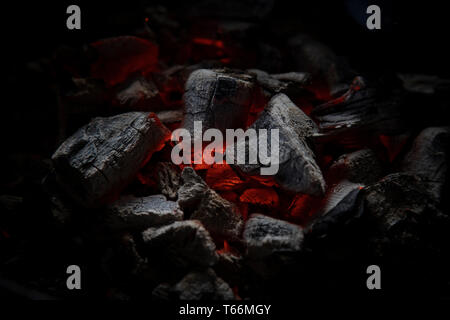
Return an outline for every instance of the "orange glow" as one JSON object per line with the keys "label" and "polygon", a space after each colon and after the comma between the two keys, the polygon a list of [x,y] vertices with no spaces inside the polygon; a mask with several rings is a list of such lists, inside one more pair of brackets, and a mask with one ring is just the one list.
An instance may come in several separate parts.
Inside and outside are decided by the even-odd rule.
{"label": "orange glow", "polygon": [[194,38],[193,41],[194,43],[204,45],[213,46],[217,48],[223,49],[224,47],[224,45],[223,41],[219,40],[215,40],[206,38]]}

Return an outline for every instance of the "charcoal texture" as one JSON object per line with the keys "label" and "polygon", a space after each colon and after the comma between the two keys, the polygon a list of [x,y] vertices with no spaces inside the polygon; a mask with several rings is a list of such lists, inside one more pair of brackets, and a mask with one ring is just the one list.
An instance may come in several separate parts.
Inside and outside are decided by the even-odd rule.
{"label": "charcoal texture", "polygon": [[183,213],[179,207],[178,203],[173,201],[168,201],[164,195],[152,195],[145,197],[138,198],[131,196],[123,196],[114,203],[108,207],[109,214],[107,218],[108,224],[112,229],[121,229],[131,231],[141,231],[148,228],[172,223],[172,222],[183,219]]}
{"label": "charcoal texture", "polygon": [[351,146],[357,144],[363,137],[367,137],[374,134],[395,135],[402,133],[407,129],[407,124],[403,123],[401,118],[404,111],[403,106],[404,97],[399,90],[390,90],[393,92],[384,92],[384,88],[380,88],[374,85],[367,84],[367,81],[360,77],[356,77],[349,89],[341,96],[315,108],[312,112],[312,116],[318,121],[320,132],[314,135],[314,141],[321,142],[336,141]]}
{"label": "charcoal texture", "polygon": [[216,247],[208,232],[199,221],[193,220],[187,220],[185,221],[179,221],[160,228],[149,228],[142,233],[144,245],[144,255],[152,259],[157,259],[162,263],[167,263],[175,267],[183,268],[191,265],[208,267],[214,265],[217,261]]}
{"label": "charcoal texture", "polygon": [[303,239],[303,231],[301,227],[285,221],[276,219],[260,214],[252,214],[246,223],[243,235],[244,240],[247,246],[247,255],[249,259],[262,259],[269,256],[274,253],[287,252],[298,252],[301,250]]}
{"label": "charcoal texture", "polygon": [[219,196],[216,192],[209,188],[206,184],[195,172],[191,167],[185,167],[182,173],[183,184],[178,191],[178,201],[181,207],[192,212],[190,216],[193,219],[200,220],[212,235],[216,237],[228,239],[235,239],[239,238],[243,225],[242,217],[235,206],[230,202]]}
{"label": "charcoal texture", "polygon": [[440,199],[444,185],[448,176],[448,163],[450,159],[449,151],[450,147],[450,127],[430,127],[422,131],[415,140],[411,149],[403,160],[402,171],[416,174],[423,178],[428,183],[431,188],[429,191],[436,199]]}
{"label": "charcoal texture", "polygon": [[181,175],[178,168],[174,164],[167,162],[159,162],[156,166],[155,170],[157,171],[157,182],[159,190],[169,199],[176,199],[178,190],[181,184]]}
{"label": "charcoal texture", "polygon": [[100,204],[125,187],[135,175],[144,162],[156,151],[161,149],[164,143],[170,136],[170,131],[151,113],[131,112],[107,118],[95,118],[88,124],[81,128],[64,142],[56,151],[52,157],[59,183],[66,189],[69,194],[85,206],[94,206]]}
{"label": "charcoal texture", "polygon": [[[251,127],[257,130],[262,129],[267,129],[267,136],[268,154],[272,153],[271,146],[271,130],[275,129],[279,129],[279,170],[273,177],[281,187],[289,191],[306,193],[316,195],[322,195],[325,191],[325,182],[323,178],[322,173],[315,160],[315,156],[306,139],[318,130],[315,123],[305,114],[284,94],[278,94],[272,98],[266,108]],[[262,164],[235,164],[238,168],[244,172],[250,174],[259,174]],[[259,141],[248,141],[251,139],[242,139],[237,142],[235,146],[239,148],[239,144],[244,144],[244,149],[247,154],[250,146],[257,146]],[[227,153],[232,151],[227,148]]]}
{"label": "charcoal texture", "polygon": [[346,179],[355,183],[370,184],[375,182],[382,177],[383,168],[375,153],[369,149],[362,149],[357,151],[340,156],[331,166],[327,172],[327,176],[334,180],[339,180]]}
{"label": "charcoal texture", "polygon": [[229,285],[225,281],[218,277],[212,269],[208,269],[204,271],[195,271],[188,274],[170,289],[170,293],[180,300],[234,300],[235,298],[234,294]]}
{"label": "charcoal texture", "polygon": [[246,122],[251,105],[253,96],[253,84],[250,76],[243,74],[235,74],[203,69],[199,69],[191,73],[186,83],[186,89],[184,97],[185,101],[185,109],[186,115],[182,126],[194,135],[194,121],[202,121],[203,130],[210,128],[216,128],[224,132],[228,129],[245,127]]}
{"label": "charcoal texture", "polygon": [[437,202],[427,194],[428,184],[417,176],[406,173],[395,173],[387,176],[375,184],[367,188],[364,192],[365,196],[364,207],[365,213],[375,227],[374,242],[382,248],[380,253],[391,248],[400,248],[400,250],[424,248],[429,247],[442,248],[444,244],[448,242],[448,229],[450,225],[450,219],[438,209]]}

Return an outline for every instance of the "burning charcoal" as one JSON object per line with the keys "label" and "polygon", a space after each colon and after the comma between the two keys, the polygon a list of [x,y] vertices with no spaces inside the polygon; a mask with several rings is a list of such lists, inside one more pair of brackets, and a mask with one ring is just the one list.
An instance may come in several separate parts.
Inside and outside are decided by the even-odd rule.
{"label": "burning charcoal", "polygon": [[[268,150],[271,150],[271,142],[270,133],[272,129],[279,129],[279,170],[274,176],[275,181],[283,188],[289,191],[306,193],[316,195],[322,195],[325,191],[325,183],[320,169],[316,163],[314,154],[305,140],[315,132],[317,132],[317,128],[313,121],[294,105],[290,99],[284,94],[278,94],[272,98],[264,111],[251,127],[255,129],[268,129],[267,140]],[[251,174],[260,173],[261,164],[236,164],[245,173]],[[249,139],[242,139],[235,145],[244,144],[244,149],[248,154],[249,145],[255,146],[258,145],[258,141],[249,141]]]}
{"label": "burning charcoal", "polygon": [[312,115],[319,123],[320,133],[313,136],[316,142],[338,141],[342,144],[351,146],[358,145],[358,141],[365,136],[372,136],[376,134],[396,135],[405,131],[405,126],[400,119],[402,112],[402,95],[396,92],[381,94],[382,90],[369,87],[361,77],[356,77],[349,90],[342,96],[317,107],[312,111]]}
{"label": "burning charcoal", "polygon": [[298,71],[311,73],[313,77],[324,81],[330,88],[339,83],[344,82],[352,76],[352,72],[348,67],[344,61],[342,61],[334,54],[330,48],[306,35],[297,35],[289,40],[289,45]]}
{"label": "burning charcoal", "polygon": [[343,155],[334,162],[329,169],[327,176],[334,181],[338,181],[342,179],[346,179],[351,182],[360,183],[367,185],[378,181],[382,176],[382,166],[375,153],[369,149],[362,149],[351,153]]}
{"label": "burning charcoal", "polygon": [[120,107],[121,107],[127,110],[150,110],[155,109],[156,102],[159,92],[157,88],[154,83],[150,80],[143,77],[134,78],[120,87],[115,97]]}
{"label": "burning charcoal", "polygon": [[208,170],[206,176],[206,182],[212,189],[220,191],[228,191],[233,190],[241,186],[244,182],[240,178],[228,164],[224,163],[225,164],[215,164],[210,168]]}
{"label": "burning charcoal", "polygon": [[303,230],[300,226],[281,220],[276,219],[259,214],[252,214],[246,223],[243,235],[244,241],[247,246],[247,250],[246,261],[251,268],[260,275],[265,276],[276,274],[294,258],[301,250],[304,236]]}
{"label": "burning charcoal", "polygon": [[131,196],[123,196],[117,201],[110,205],[108,209],[110,213],[108,216],[108,224],[112,229],[117,230],[115,229],[134,231],[141,231],[150,227],[161,225],[169,224],[175,221],[183,219],[183,213],[180,209],[177,202],[167,201],[164,195],[152,195],[146,197],[138,198]]}
{"label": "burning charcoal", "polygon": [[178,267],[183,268],[189,265],[195,265],[207,267],[214,265],[218,259],[215,245],[208,232],[199,221],[193,220],[179,221],[160,228],[150,228],[142,233],[144,244],[144,254],[150,258],[161,259],[170,264]]}
{"label": "burning charcoal", "polygon": [[408,245],[414,248],[435,245],[439,238],[437,245],[440,246],[448,241],[448,237],[446,238],[450,224],[449,218],[437,209],[435,200],[427,194],[427,183],[417,176],[405,173],[395,173],[387,176],[375,184],[368,187],[365,191],[365,210],[371,219],[375,222],[377,232],[375,236],[375,241],[382,244],[384,237],[388,239],[389,247],[402,246]]}
{"label": "burning charcoal", "polygon": [[177,300],[232,300],[237,299],[229,285],[216,275],[212,269],[207,269],[204,271],[195,271],[188,274],[176,284],[170,287],[166,284],[163,284],[155,288],[153,295],[155,296]]}
{"label": "burning charcoal", "polygon": [[228,129],[245,127],[253,96],[253,86],[250,76],[243,74],[227,73],[219,71],[200,69],[192,73],[186,83],[185,100],[185,105],[186,115],[183,123],[183,127],[189,130],[192,136],[194,133],[194,121],[202,121],[203,130],[210,128],[216,128],[224,132]]}
{"label": "burning charcoal", "polygon": [[273,209],[279,207],[279,197],[273,188],[254,188],[252,189],[248,189],[244,191],[240,198],[240,202],[244,203],[251,204],[267,208],[271,208]]}
{"label": "burning charcoal", "polygon": [[209,188],[206,184],[195,172],[191,167],[185,167],[182,173],[183,184],[178,191],[178,202],[183,209],[192,210],[191,219],[200,220],[203,224],[214,237],[229,239],[237,239],[240,235],[243,224],[242,217],[238,212],[237,208],[230,202],[222,198],[213,190]]}
{"label": "burning charcoal", "polygon": [[164,143],[170,136],[170,131],[161,124],[153,113],[131,112],[107,118],[95,118],[88,124],[80,129],[60,146],[53,155],[52,159],[57,173],[58,181],[67,191],[71,196],[86,206],[97,206],[113,197],[115,193],[124,187],[131,181],[143,163],[148,160],[152,153],[162,148]]}
{"label": "burning charcoal", "polygon": [[402,171],[406,172],[410,172],[420,176],[426,181],[427,181],[430,187],[429,193],[435,197],[439,202],[442,191],[448,175],[448,168],[447,168],[450,157],[448,150],[450,149],[450,127],[432,127],[423,130],[415,140],[411,150],[405,157],[403,162]]}
{"label": "burning charcoal", "polygon": [[155,68],[158,57],[158,47],[150,41],[132,36],[121,36],[119,37],[105,39],[92,43],[91,46],[94,49],[98,56],[97,60],[91,65],[91,74],[93,78],[103,79],[110,86],[123,82],[131,74],[138,71],[149,71]]}

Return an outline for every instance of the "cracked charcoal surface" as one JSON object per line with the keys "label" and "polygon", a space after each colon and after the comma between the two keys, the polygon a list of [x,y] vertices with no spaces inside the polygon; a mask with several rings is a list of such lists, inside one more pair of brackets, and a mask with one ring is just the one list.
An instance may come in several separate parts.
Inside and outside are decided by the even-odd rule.
{"label": "cracked charcoal surface", "polygon": [[191,167],[185,167],[182,173],[183,184],[178,191],[178,201],[181,207],[193,211],[189,218],[200,220],[208,231],[214,236],[227,239],[237,239],[240,235],[243,225],[243,221],[235,206],[230,202],[219,196],[214,190],[210,189],[202,179],[196,173]]}
{"label": "cracked charcoal surface", "polygon": [[[278,94],[272,98],[266,108],[251,127],[257,130],[262,129],[268,129],[267,137],[268,155],[271,151],[271,144],[270,131],[273,129],[279,129],[279,170],[273,177],[281,187],[289,191],[296,192],[300,192],[315,195],[322,195],[325,191],[325,183],[322,173],[315,160],[315,155],[308,145],[306,139],[314,133],[317,132],[317,128],[313,121],[305,114],[284,94]],[[244,172],[251,174],[259,174],[262,164],[234,164]],[[244,149],[248,155],[249,145],[258,145],[258,141],[250,141],[247,139],[242,139],[235,144],[236,148],[240,144],[244,144]],[[226,152],[231,152],[228,148]]]}
{"label": "cracked charcoal surface", "polygon": [[130,112],[107,118],[96,118],[76,132],[63,143],[58,148],[52,157],[59,183],[65,188],[68,194],[86,206],[98,205],[104,202],[127,185],[134,176],[145,160],[154,152],[160,149],[170,136],[170,131],[160,123],[153,113],[137,112]]}
{"label": "cracked charcoal surface", "polygon": [[217,261],[216,247],[208,232],[203,226],[201,222],[194,220],[188,220],[186,221],[178,221],[166,226],[158,228],[149,228],[142,233],[142,237],[144,244],[143,254],[150,259],[155,259],[159,261],[169,263],[171,266],[183,268],[192,265],[202,266],[206,267],[214,265]]}
{"label": "cracked charcoal surface", "polygon": [[178,203],[173,201],[168,201],[164,195],[152,195],[145,197],[137,198],[133,196],[124,196],[122,197],[108,208],[110,212],[107,218],[108,224],[112,229],[125,229],[129,231],[141,231],[147,228],[171,223],[175,221],[183,219],[183,213],[179,207]]}
{"label": "cracked charcoal surface", "polygon": [[248,114],[252,101],[254,87],[250,76],[242,74],[228,74],[223,72],[203,69],[193,71],[186,82],[184,98],[186,115],[182,126],[194,135],[194,121],[202,121],[203,130],[210,128],[217,128],[223,132],[227,129],[245,127]]}
{"label": "cracked charcoal surface", "polygon": [[303,239],[303,230],[300,226],[281,220],[276,219],[260,214],[252,214],[246,223],[243,235],[244,240],[247,246],[247,256],[251,259],[261,259],[278,252],[297,252],[301,250]]}

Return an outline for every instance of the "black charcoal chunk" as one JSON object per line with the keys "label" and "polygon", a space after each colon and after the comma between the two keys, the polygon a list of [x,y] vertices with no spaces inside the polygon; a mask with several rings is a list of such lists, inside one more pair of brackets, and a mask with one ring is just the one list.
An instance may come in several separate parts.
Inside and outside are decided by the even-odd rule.
{"label": "black charcoal chunk", "polygon": [[[271,99],[268,105],[251,127],[257,130],[259,136],[259,129],[267,129],[267,153],[276,152],[271,150],[271,132],[274,128],[279,130],[279,161],[270,165],[279,164],[279,170],[273,177],[280,186],[288,191],[305,193],[315,195],[322,195],[325,191],[325,183],[322,173],[315,160],[315,155],[308,144],[307,140],[313,133],[317,132],[317,128],[314,122],[305,114],[284,94],[278,94]],[[249,146],[258,146],[258,139],[244,139],[238,140],[235,146],[235,152],[241,148],[246,151],[246,159],[248,159]],[[235,160],[235,165],[244,172],[250,174],[260,174],[260,169],[264,166],[260,163],[254,164],[237,164]],[[231,148],[227,148],[227,153],[234,150]]]}
{"label": "black charcoal chunk", "polygon": [[216,247],[208,232],[199,221],[193,220],[187,220],[185,221],[178,221],[166,226],[158,228],[150,228],[143,232],[142,236],[144,244],[143,254],[150,259],[158,260],[162,263],[167,263],[174,267],[184,268],[191,265],[208,267],[214,265],[217,261]]}
{"label": "black charcoal chunk", "polygon": [[438,209],[438,204],[427,192],[428,186],[426,182],[417,176],[406,173],[395,173],[387,176],[375,184],[367,187],[365,191],[364,210],[375,229],[372,240],[376,247],[378,253],[380,254],[392,248],[409,249],[432,248],[436,250],[445,247],[448,242],[448,229],[450,225],[450,219]]}
{"label": "black charcoal chunk", "polygon": [[112,198],[131,181],[139,169],[152,153],[161,149],[166,141],[170,136],[170,132],[152,113],[138,112],[132,112],[106,118],[95,118],[88,124],[81,128],[61,145],[52,156],[57,175],[58,182],[66,189],[67,193],[85,206],[96,206]]}
{"label": "black charcoal chunk", "polygon": [[358,141],[362,138],[376,134],[393,135],[401,134],[407,129],[407,125],[402,120],[404,95],[398,90],[392,90],[388,92],[382,88],[370,87],[362,77],[356,77],[353,82],[349,90],[339,97],[315,108],[312,112],[312,116],[318,121],[320,132],[314,135],[314,142],[322,142],[335,141],[342,144],[351,146],[358,145]]}
{"label": "black charcoal chunk", "polygon": [[173,201],[168,201],[164,195],[153,195],[139,198],[132,196],[123,196],[107,208],[109,212],[107,219],[107,222],[111,229],[118,230],[137,231],[141,231],[151,227],[169,224],[176,221],[183,219],[183,213],[179,207],[178,203]]}
{"label": "black charcoal chunk", "polygon": [[215,237],[226,239],[236,239],[240,236],[243,225],[243,220],[234,204],[219,196],[214,190],[210,189],[207,185],[196,173],[192,167],[185,167],[182,173],[183,184],[178,191],[178,202],[182,208],[191,212],[190,218],[200,220],[208,231]]}
{"label": "black charcoal chunk", "polygon": [[348,225],[362,216],[362,208],[360,198],[360,194],[363,187],[361,184],[354,183],[347,180],[343,180],[331,187],[330,187],[322,201],[315,215],[314,219],[307,228],[307,238],[315,240],[327,237],[332,233],[337,233],[343,230],[344,226]]}
{"label": "black charcoal chunk", "polygon": [[327,173],[328,176],[335,181],[338,181],[344,179],[355,183],[359,183],[367,185],[378,181],[382,176],[382,172],[383,172],[381,163],[374,152],[369,149],[363,149],[340,156],[330,167]]}
{"label": "black charcoal chunk", "polygon": [[402,172],[409,172],[418,175],[428,183],[430,187],[429,193],[435,197],[439,202],[444,185],[448,176],[448,165],[450,158],[449,154],[450,146],[450,127],[431,127],[423,130],[415,140],[411,149],[405,157],[403,161],[402,168]]}
{"label": "black charcoal chunk", "polygon": [[212,269],[208,269],[204,271],[195,271],[188,274],[179,282],[175,285],[173,287],[171,291],[180,300],[232,300],[236,299],[234,294],[231,288],[225,281],[218,277]]}

